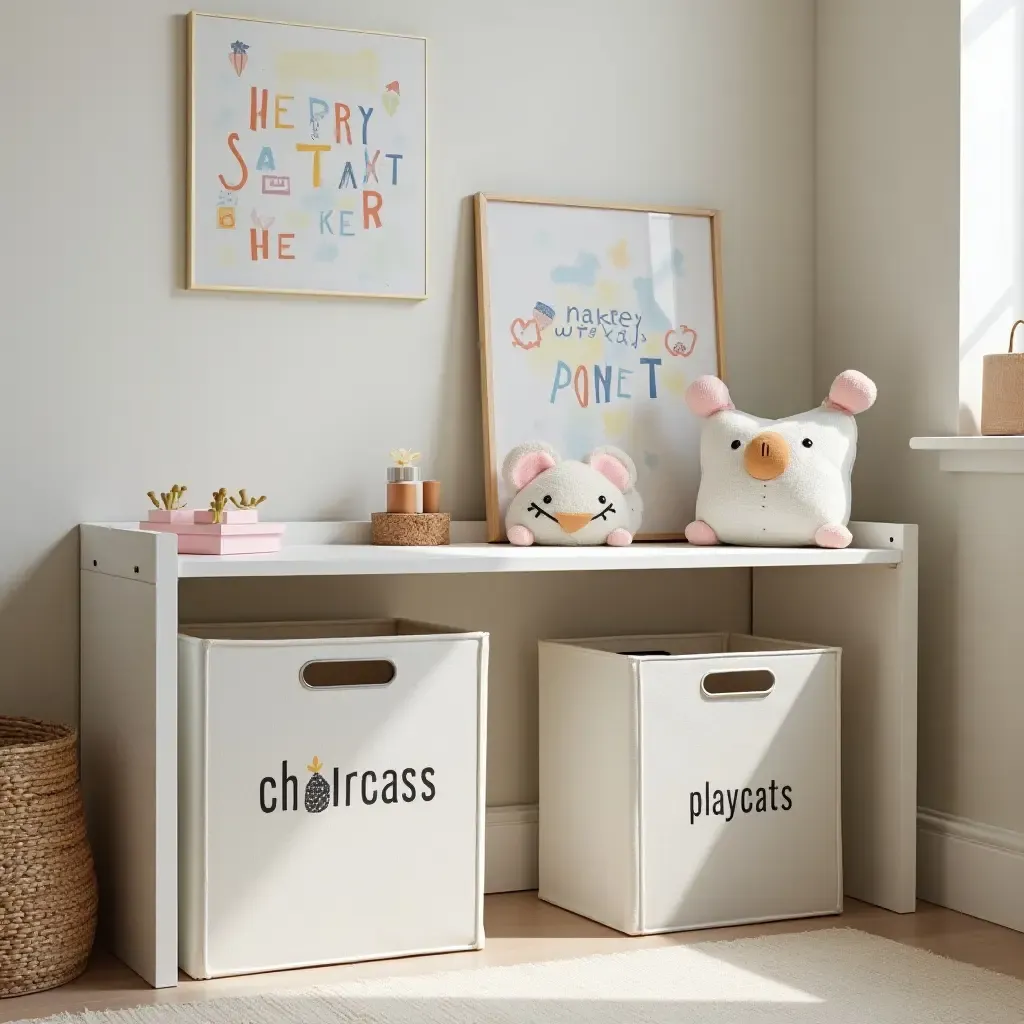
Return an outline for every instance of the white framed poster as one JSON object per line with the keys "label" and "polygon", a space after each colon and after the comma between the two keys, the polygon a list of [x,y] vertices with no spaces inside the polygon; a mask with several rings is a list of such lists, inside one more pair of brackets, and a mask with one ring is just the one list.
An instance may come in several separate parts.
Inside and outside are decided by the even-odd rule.
{"label": "white framed poster", "polygon": [[543,441],[553,445],[563,458],[580,459],[602,444],[618,446],[631,456],[638,470],[637,489],[644,501],[644,521],[638,540],[682,540],[686,524],[693,520],[700,475],[699,448],[700,424],[687,408],[683,397],[688,384],[703,374],[724,375],[718,216],[714,211],[609,205],[481,195],[476,198],[476,212],[488,532],[490,541],[504,539],[503,517],[512,495],[500,472],[507,453],[520,442]]}
{"label": "white framed poster", "polygon": [[188,288],[412,299],[426,298],[426,39],[205,14],[189,13],[189,85]]}

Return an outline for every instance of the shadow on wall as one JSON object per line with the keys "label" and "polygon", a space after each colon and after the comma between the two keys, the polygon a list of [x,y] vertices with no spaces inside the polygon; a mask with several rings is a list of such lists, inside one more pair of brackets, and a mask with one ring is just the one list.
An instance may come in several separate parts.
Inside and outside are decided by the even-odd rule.
{"label": "shadow on wall", "polygon": [[484,489],[479,468],[484,465],[482,423],[481,388],[479,380],[479,328],[477,322],[477,301],[474,200],[471,196],[460,200],[458,207],[458,230],[452,270],[452,285],[446,312],[446,336],[452,340],[465,339],[467,344],[446,344],[439,364],[440,374],[435,386],[444,394],[441,404],[443,414],[433,425],[430,453],[432,474],[444,481],[443,507],[451,512],[452,496],[461,498],[460,519],[484,519]]}
{"label": "shadow on wall", "polygon": [[974,411],[966,403],[962,402],[959,404],[958,425],[958,431],[960,435],[975,435],[980,434],[980,424]]}
{"label": "shadow on wall", "polygon": [[69,680],[77,680],[79,670],[78,529],[69,532],[47,550],[20,576],[12,580],[9,587],[0,599],[0,649],[4,657],[1,714],[42,718],[77,726],[79,714],[79,693],[77,685],[69,686]]}

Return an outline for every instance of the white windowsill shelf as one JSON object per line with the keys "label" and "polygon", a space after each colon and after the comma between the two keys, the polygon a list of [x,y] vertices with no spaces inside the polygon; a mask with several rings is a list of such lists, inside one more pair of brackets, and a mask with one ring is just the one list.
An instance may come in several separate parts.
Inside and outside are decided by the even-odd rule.
{"label": "white windowsill shelf", "polygon": [[915,450],[939,452],[939,469],[950,472],[1003,473],[1024,473],[1024,435],[996,436],[967,436],[915,437],[910,439],[910,447]]}

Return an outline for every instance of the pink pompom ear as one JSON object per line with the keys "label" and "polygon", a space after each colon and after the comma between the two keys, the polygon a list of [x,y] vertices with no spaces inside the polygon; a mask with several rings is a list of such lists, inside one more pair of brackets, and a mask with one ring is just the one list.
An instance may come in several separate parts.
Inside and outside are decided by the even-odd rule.
{"label": "pink pompom ear", "polygon": [[590,457],[589,464],[608,479],[617,489],[624,492],[630,488],[630,471],[628,467],[613,455],[607,452],[597,452]]}
{"label": "pink pompom ear", "polygon": [[835,378],[825,403],[827,407],[853,415],[863,412],[873,405],[877,396],[877,388],[873,381],[861,372],[854,370],[845,370]]}
{"label": "pink pompom ear", "polygon": [[702,418],[707,418],[721,411],[734,409],[728,388],[723,381],[714,376],[707,375],[696,379],[686,390],[685,399],[688,407],[693,414]]}
{"label": "pink pompom ear", "polygon": [[635,486],[637,479],[636,465],[627,453],[614,446],[603,446],[594,450],[583,461],[599,472],[623,493],[630,490]]}
{"label": "pink pompom ear", "polygon": [[514,460],[507,470],[507,475],[516,490],[520,490],[542,473],[556,465],[556,461],[554,457],[549,451],[540,449],[526,450]]}

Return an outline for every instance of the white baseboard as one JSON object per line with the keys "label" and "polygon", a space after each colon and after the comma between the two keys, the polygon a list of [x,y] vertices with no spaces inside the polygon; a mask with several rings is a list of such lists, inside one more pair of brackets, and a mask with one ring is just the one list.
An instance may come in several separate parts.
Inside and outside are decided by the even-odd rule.
{"label": "white baseboard", "polygon": [[485,849],[485,893],[495,893],[537,889],[538,883],[538,805],[488,806],[486,816]]}
{"label": "white baseboard", "polygon": [[1024,932],[1024,833],[998,828],[940,812],[918,808],[918,895],[922,899],[985,920]]}
{"label": "white baseboard", "polygon": [[[1024,834],[995,827],[920,807],[918,813],[918,895],[923,900],[1024,932]],[[488,807],[486,819],[485,889],[488,893],[534,890],[538,887],[537,847],[538,837],[538,810],[536,805]]]}

